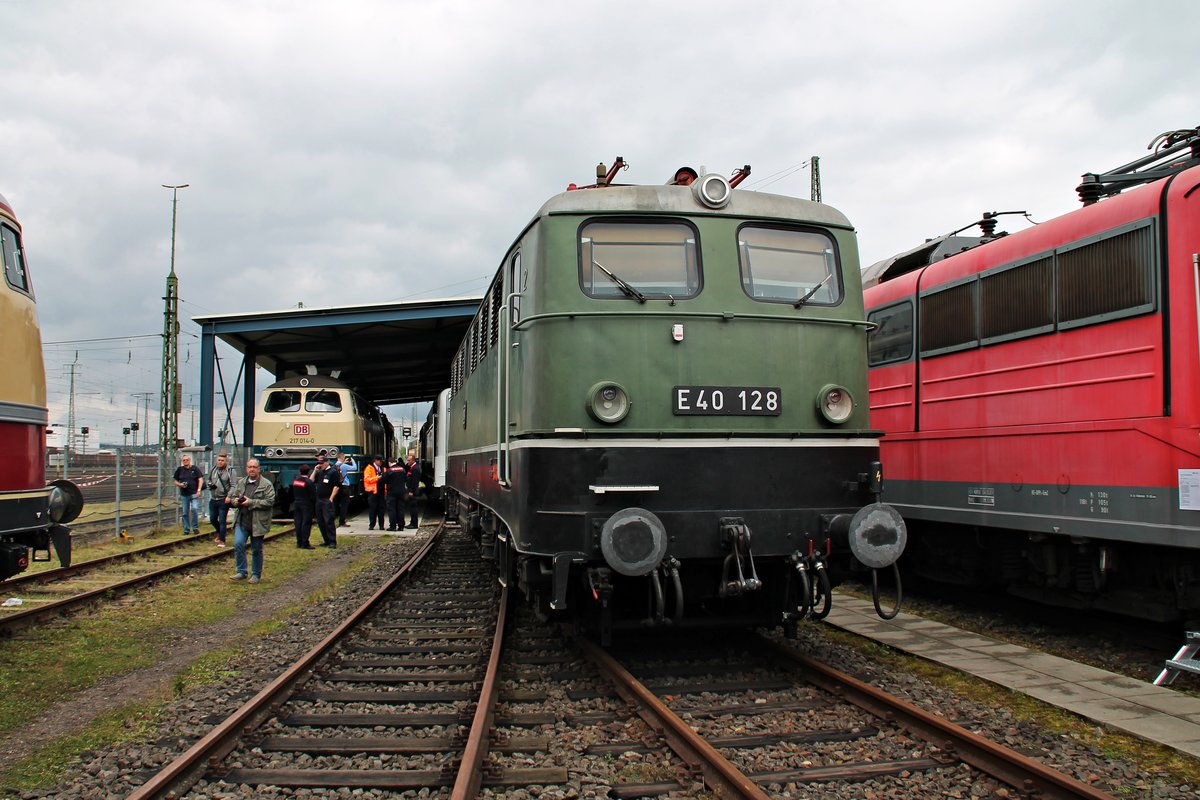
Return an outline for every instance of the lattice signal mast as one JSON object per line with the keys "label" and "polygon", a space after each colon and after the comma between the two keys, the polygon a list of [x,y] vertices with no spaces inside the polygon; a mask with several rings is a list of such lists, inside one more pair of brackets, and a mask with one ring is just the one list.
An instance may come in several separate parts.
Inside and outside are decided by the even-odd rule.
{"label": "lattice signal mast", "polygon": [[178,318],[178,281],[175,271],[175,257],[177,206],[177,191],[182,188],[187,188],[189,184],[162,186],[172,190],[172,222],[170,271],[166,281],[166,292],[164,298],[164,320],[159,433],[159,447],[166,453],[170,453],[176,449],[178,441],[178,416],[181,404],[181,388],[178,378],[178,336],[180,328]]}

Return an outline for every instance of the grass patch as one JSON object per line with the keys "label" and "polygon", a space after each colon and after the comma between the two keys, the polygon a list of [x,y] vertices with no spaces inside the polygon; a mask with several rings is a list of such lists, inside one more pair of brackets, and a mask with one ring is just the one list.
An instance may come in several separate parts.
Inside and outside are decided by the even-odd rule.
{"label": "grass patch", "polygon": [[13,765],[0,776],[4,786],[20,790],[31,790],[53,784],[59,777],[78,757],[80,753],[104,747],[114,741],[126,742],[145,741],[153,737],[158,726],[157,710],[159,703],[132,703],[93,719],[79,734],[54,740]]}
{"label": "grass patch", "polygon": [[[0,650],[0,734],[18,728],[57,701],[69,701],[72,694],[88,689],[102,680],[148,666],[163,658],[174,633],[210,624],[235,615],[242,604],[312,567],[316,558],[333,557],[332,551],[303,551],[290,546],[289,536],[266,545],[263,583],[257,586],[229,582],[232,566],[227,559],[133,594],[132,601],[47,626],[23,638],[20,647]],[[340,551],[354,556],[330,583],[320,586],[301,601],[267,618],[230,632],[230,645],[203,654],[174,676],[170,691],[151,701],[132,704],[92,720],[79,734],[54,740],[0,774],[0,785],[28,789],[43,788],[61,780],[62,772],[84,752],[144,739],[157,728],[157,714],[166,703],[198,686],[229,681],[238,674],[234,664],[247,647],[278,628],[305,606],[333,596],[376,562],[377,551],[362,542],[346,538]]]}
{"label": "grass patch", "polygon": [[1041,729],[1058,737],[1071,739],[1095,749],[1110,758],[1118,758],[1143,767],[1149,774],[1173,783],[1200,785],[1200,761],[1181,754],[1172,749],[1121,733],[1109,730],[1024,694],[996,685],[962,672],[899,652],[877,642],[826,625],[815,629],[825,639],[856,650],[880,665],[884,671],[901,671],[915,675],[933,685],[945,688],[980,705],[1005,708],[1018,720],[1033,723]]}

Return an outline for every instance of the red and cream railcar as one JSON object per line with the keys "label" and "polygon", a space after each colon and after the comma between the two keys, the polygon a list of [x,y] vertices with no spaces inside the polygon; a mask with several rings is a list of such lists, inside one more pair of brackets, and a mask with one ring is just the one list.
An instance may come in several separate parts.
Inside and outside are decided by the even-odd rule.
{"label": "red and cream railcar", "polygon": [[1170,133],[1163,151],[1103,175],[1088,174],[1079,190],[1084,207],[1016,234],[993,236],[995,215],[984,215],[982,240],[945,236],[867,269],[867,318],[878,325],[869,336],[871,424],[886,431],[881,453],[887,472],[886,498],[909,521],[908,567],[943,580],[999,583],[1018,593],[1057,603],[1106,609],[1138,616],[1170,618],[1200,610],[1200,130]]}
{"label": "red and cream railcar", "polygon": [[45,378],[35,301],[22,246],[20,226],[8,202],[0,195],[0,254],[5,279],[0,289],[0,314],[4,339],[0,352],[0,469],[0,580],[27,569],[30,558],[48,558],[51,540],[64,566],[70,564],[70,537],[66,525],[77,516],[83,504],[82,495],[73,484],[62,480],[48,486],[45,480],[45,445],[47,418]]}

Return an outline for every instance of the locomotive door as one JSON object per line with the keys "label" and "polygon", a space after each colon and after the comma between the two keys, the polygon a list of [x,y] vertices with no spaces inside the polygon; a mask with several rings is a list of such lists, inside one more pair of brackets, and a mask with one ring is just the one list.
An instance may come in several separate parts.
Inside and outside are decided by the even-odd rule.
{"label": "locomotive door", "polygon": [[509,487],[509,432],[511,420],[509,394],[512,353],[517,344],[514,326],[521,320],[521,293],[523,286],[520,251],[512,254],[504,281],[507,287],[505,307],[508,324],[501,325],[500,351],[498,355],[497,376],[497,449],[496,461],[497,479],[501,486]]}

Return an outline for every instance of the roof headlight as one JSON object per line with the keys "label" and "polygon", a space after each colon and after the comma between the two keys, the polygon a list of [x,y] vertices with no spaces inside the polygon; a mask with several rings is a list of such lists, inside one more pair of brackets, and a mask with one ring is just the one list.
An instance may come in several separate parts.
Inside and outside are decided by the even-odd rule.
{"label": "roof headlight", "polygon": [[846,422],[850,417],[854,409],[854,401],[848,390],[841,386],[830,384],[821,389],[817,397],[817,405],[825,419],[834,424],[841,424]]}
{"label": "roof headlight", "polygon": [[707,174],[690,185],[697,200],[709,208],[722,208],[729,203],[732,193],[732,187],[727,179],[719,174]]}
{"label": "roof headlight", "polygon": [[599,422],[610,424],[621,421],[628,413],[630,405],[629,397],[623,388],[618,384],[606,381],[594,385],[588,392],[587,403],[588,413]]}

